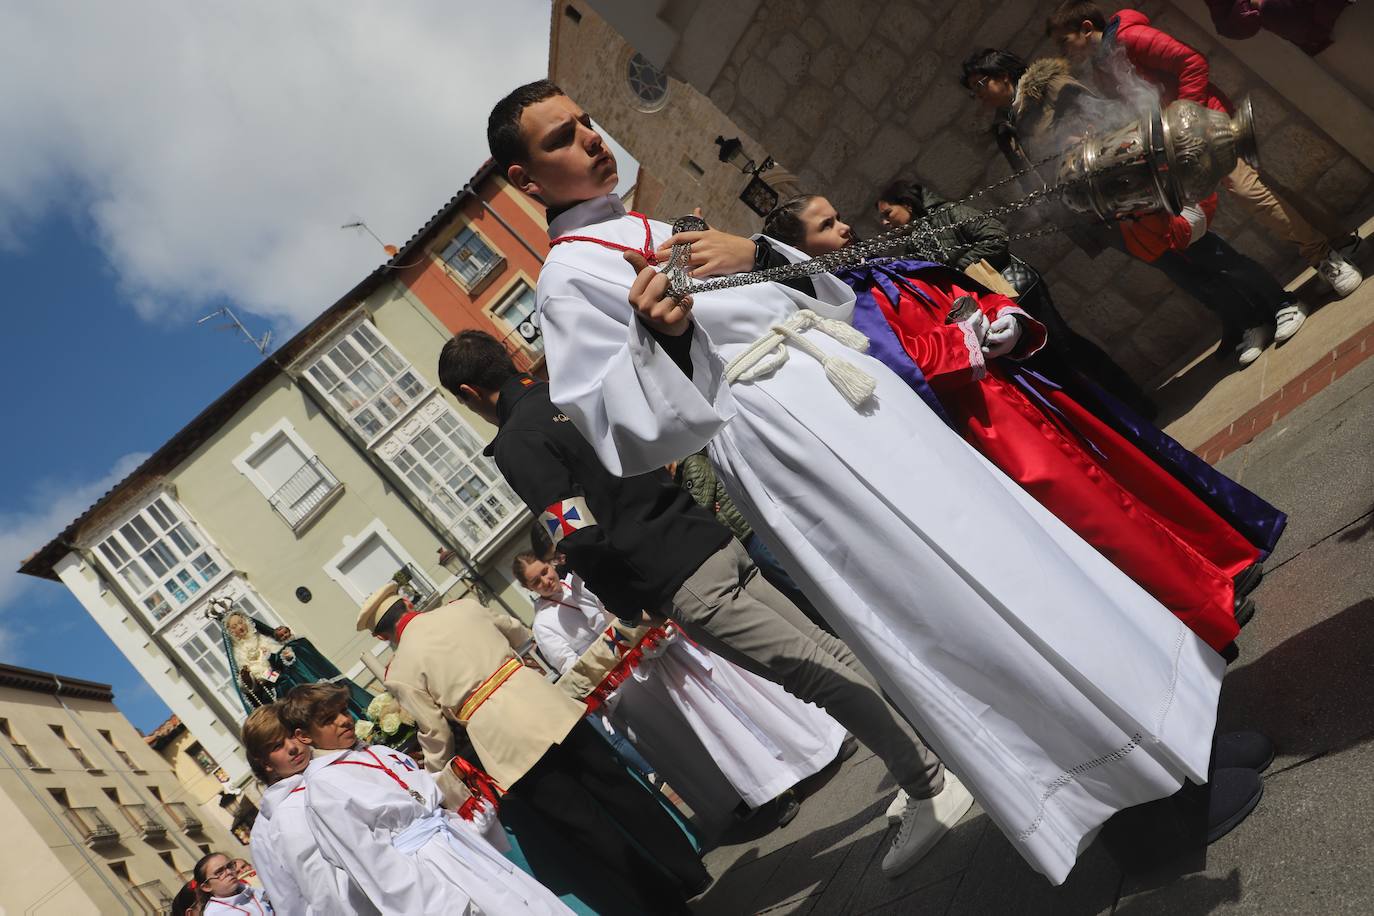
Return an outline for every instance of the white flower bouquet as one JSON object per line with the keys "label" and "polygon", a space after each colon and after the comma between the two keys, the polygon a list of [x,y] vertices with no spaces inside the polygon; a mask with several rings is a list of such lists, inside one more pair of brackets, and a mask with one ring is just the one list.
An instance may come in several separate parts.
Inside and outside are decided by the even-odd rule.
{"label": "white flower bouquet", "polygon": [[391,694],[384,692],[373,699],[366,710],[367,718],[355,723],[355,733],[360,740],[401,750],[414,741],[417,733],[415,720],[404,711],[398,702]]}

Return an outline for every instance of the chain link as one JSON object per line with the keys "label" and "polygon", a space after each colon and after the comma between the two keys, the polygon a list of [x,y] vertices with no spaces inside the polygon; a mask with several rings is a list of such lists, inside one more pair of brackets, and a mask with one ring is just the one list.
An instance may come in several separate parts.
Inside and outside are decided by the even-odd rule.
{"label": "chain link", "polygon": [[[1089,181],[1097,173],[1086,173],[1056,184],[1029,192],[1016,201],[977,213],[965,219],[940,226],[933,225],[928,215],[912,224],[896,228],[866,241],[861,241],[811,259],[758,271],[745,272],[703,281],[671,282],[670,293],[674,298],[766,282],[778,282],[801,277],[828,273],[859,264],[900,245],[905,245],[910,253],[923,255],[934,261],[941,261],[948,251],[937,239],[941,231],[956,229],[985,218],[997,218],[1016,213],[1057,198],[1072,186]],[[1038,170],[1042,166],[1063,157],[1057,152],[949,204],[966,204]],[[1076,226],[1052,225],[1007,236],[1008,242],[1040,237],[1065,231]],[[684,260],[690,256],[690,245],[674,246],[673,261]],[[1128,217],[1115,217],[1082,224],[1095,226],[1116,222]],[[674,280],[684,276],[675,272]],[[1112,167],[1120,168],[1119,162]]]}

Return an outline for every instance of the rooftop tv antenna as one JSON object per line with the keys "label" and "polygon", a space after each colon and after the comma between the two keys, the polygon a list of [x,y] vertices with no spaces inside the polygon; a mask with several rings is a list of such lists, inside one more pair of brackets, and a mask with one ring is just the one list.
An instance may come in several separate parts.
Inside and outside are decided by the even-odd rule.
{"label": "rooftop tv antenna", "polygon": [[223,307],[198,320],[197,324],[202,324],[217,318],[225,319],[226,323],[216,326],[213,330],[236,332],[259,351],[264,358],[268,353],[272,333],[270,329],[265,332],[260,339],[254,337],[230,308]]}
{"label": "rooftop tv antenna", "polygon": [[359,220],[342,225],[339,229],[356,229],[360,228],[373,238],[384,250],[390,257],[394,257],[398,252],[398,247],[383,242],[364,221]]}

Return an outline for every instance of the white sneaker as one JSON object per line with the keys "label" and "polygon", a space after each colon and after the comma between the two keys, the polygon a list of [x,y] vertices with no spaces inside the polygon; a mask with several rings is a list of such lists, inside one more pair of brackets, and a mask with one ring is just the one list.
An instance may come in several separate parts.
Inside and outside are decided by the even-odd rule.
{"label": "white sneaker", "polygon": [[897,794],[886,810],[886,815],[887,821],[890,826],[895,825],[901,822],[904,811],[905,812],[909,797],[905,790],[900,788]]}
{"label": "white sneaker", "polygon": [[1246,366],[1257,360],[1262,353],[1267,343],[1268,336],[1265,327],[1254,327],[1244,331],[1241,342],[1235,347],[1240,365]]}
{"label": "white sneaker", "polygon": [[1281,307],[1276,313],[1276,328],[1273,340],[1277,343],[1283,342],[1294,336],[1303,324],[1308,314],[1308,308],[1303,302],[1295,301]]}
{"label": "white sneaker", "polygon": [[1339,253],[1332,248],[1316,268],[1317,272],[1328,283],[1339,298],[1343,298],[1354,292],[1363,282],[1363,275]]}
{"label": "white sneaker", "polygon": [[944,788],[937,796],[927,799],[909,799],[892,844],[882,861],[882,870],[885,876],[891,878],[901,874],[916,864],[938,841],[949,830],[956,825],[973,804],[972,796],[955,775],[946,768]]}

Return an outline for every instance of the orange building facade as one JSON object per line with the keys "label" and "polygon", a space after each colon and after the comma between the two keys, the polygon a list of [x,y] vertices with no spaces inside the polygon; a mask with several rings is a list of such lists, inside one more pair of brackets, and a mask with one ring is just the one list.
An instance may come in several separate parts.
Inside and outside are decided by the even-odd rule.
{"label": "orange building facade", "polygon": [[541,209],[505,180],[489,159],[459,192],[419,233],[423,243],[406,265],[398,265],[399,280],[453,333],[469,329],[485,330],[503,341],[522,368],[543,375],[543,351],[534,310],[534,287],[548,249],[547,224]]}

